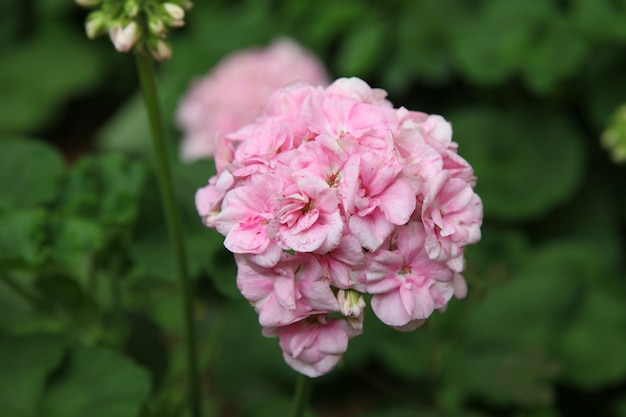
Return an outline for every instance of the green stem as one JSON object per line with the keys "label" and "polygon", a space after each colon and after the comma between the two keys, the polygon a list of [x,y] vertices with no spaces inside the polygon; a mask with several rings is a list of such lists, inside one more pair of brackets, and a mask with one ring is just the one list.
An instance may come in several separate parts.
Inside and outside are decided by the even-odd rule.
{"label": "green stem", "polygon": [[184,328],[184,340],[186,347],[188,387],[188,398],[192,417],[201,417],[201,411],[199,385],[199,374],[197,354],[197,339],[195,329],[193,302],[189,277],[179,211],[176,202],[171,172],[167,153],[160,107],[157,93],[154,63],[148,52],[138,51],[136,55],[136,62],[152,136],[154,154],[156,162],[157,174],[161,192],[161,197],[174,257],[176,270],[182,297]]}
{"label": "green stem", "polygon": [[310,378],[304,375],[299,374],[294,395],[290,417],[301,417],[306,407],[306,405],[309,399],[311,388],[311,382]]}

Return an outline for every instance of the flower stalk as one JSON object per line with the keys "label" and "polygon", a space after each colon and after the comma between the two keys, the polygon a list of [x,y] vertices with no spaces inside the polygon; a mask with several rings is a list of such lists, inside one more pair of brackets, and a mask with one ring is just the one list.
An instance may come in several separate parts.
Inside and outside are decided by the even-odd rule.
{"label": "flower stalk", "polygon": [[186,353],[188,385],[188,397],[191,415],[193,417],[201,417],[197,345],[191,288],[179,211],[176,202],[171,171],[167,154],[161,112],[157,92],[155,76],[154,63],[151,56],[146,51],[136,51],[136,63],[153,142],[153,149],[163,208],[165,213],[168,231],[171,242],[175,263],[175,268],[182,297],[184,329],[184,338]]}
{"label": "flower stalk", "polygon": [[309,400],[311,389],[311,379],[303,374],[299,374],[296,385],[290,416],[293,417],[301,417],[304,415],[304,411]]}

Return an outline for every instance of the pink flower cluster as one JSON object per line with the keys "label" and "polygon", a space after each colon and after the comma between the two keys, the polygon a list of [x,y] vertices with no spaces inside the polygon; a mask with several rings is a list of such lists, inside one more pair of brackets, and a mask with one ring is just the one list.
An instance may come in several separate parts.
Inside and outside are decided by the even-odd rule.
{"label": "pink flower cluster", "polygon": [[275,91],[257,121],[223,137],[216,157],[217,173],[196,195],[196,206],[205,223],[225,236],[224,246],[234,253],[238,266],[237,285],[244,297],[255,307],[266,336],[278,336],[286,362],[296,370],[313,378],[333,369],[347,349],[348,340],[362,333],[365,304],[364,294],[371,294],[371,308],[381,321],[404,332],[417,328],[436,310],[442,310],[453,295],[462,299],[468,290],[461,274],[464,268],[464,247],[481,239],[482,202],[474,192],[475,180],[472,167],[458,154],[450,124],[440,116],[393,108],[382,89],[374,89],[358,78],[342,78],[325,89],[300,82]]}
{"label": "pink flower cluster", "polygon": [[215,151],[216,143],[222,135],[232,132],[255,120],[260,115],[269,96],[277,89],[297,80],[305,81],[314,85],[327,85],[329,81],[324,67],[320,61],[292,40],[284,38],[275,41],[265,49],[251,49],[237,52],[225,58],[213,68],[211,72],[201,79],[195,81],[181,101],[176,114],[177,123],[183,134],[180,152],[182,160],[189,161],[211,157]]}

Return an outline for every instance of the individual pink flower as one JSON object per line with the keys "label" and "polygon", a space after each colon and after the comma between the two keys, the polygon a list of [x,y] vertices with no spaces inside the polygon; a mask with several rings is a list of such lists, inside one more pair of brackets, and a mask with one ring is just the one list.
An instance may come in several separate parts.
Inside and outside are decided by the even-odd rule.
{"label": "individual pink flower", "polygon": [[301,178],[296,182],[289,182],[281,189],[282,197],[275,203],[279,206],[272,224],[273,233],[286,249],[302,252],[318,252],[324,254],[336,248],[340,242],[344,226],[339,209],[339,201],[335,193],[328,184],[318,177]]}
{"label": "individual pink flower", "polygon": [[473,169],[469,163],[458,154],[458,144],[452,141],[452,125],[442,117],[438,115],[430,115],[425,113],[408,111],[405,109],[399,109],[399,118],[403,127],[407,127],[414,131],[419,131],[428,145],[432,146],[442,156],[443,166],[453,177],[461,178],[473,187],[475,186],[476,180]]}
{"label": "individual pink flower", "polygon": [[365,254],[363,248],[356,237],[350,233],[346,231],[342,236],[340,243],[337,248],[323,255],[316,256],[318,260],[325,269],[325,274],[329,279],[332,286],[339,289],[354,289],[360,291],[366,291],[359,278],[359,273],[365,262]]}
{"label": "individual pink flower", "polygon": [[225,236],[224,246],[233,253],[242,254],[249,254],[257,264],[268,267],[275,266],[282,254],[282,249],[269,236],[268,227],[275,214],[275,198],[277,191],[276,184],[270,176],[258,176],[253,178],[244,186],[237,187],[227,193],[221,206],[221,211],[215,218],[215,228]]}
{"label": "individual pink flower", "polygon": [[425,249],[431,259],[441,261],[450,261],[449,265],[459,273],[464,266],[462,259],[463,249],[466,245],[473,244],[480,240],[483,211],[482,201],[467,182],[459,178],[450,177],[449,172],[445,171],[436,177],[431,188],[426,195],[422,208],[422,217],[426,232]]}
{"label": "individual pink flower", "polygon": [[402,176],[402,167],[398,162],[394,155],[381,155],[377,153],[371,152],[360,155],[360,186],[353,200],[355,206],[347,206],[346,211],[351,214],[348,224],[350,230],[367,250],[375,251],[397,226],[407,223],[416,208],[416,191],[411,182]]}
{"label": "individual pink flower", "polygon": [[454,273],[444,263],[431,260],[425,250],[424,245],[426,236],[422,223],[412,222],[400,228],[390,240],[388,249],[382,249],[372,254],[364,272],[367,293],[375,294],[371,301],[373,311],[385,324],[404,330],[408,330],[419,325],[437,309],[443,307],[453,294],[453,285]]}
{"label": "individual pink flower", "polygon": [[221,136],[234,131],[254,121],[262,113],[265,103],[275,90],[295,81],[302,80],[314,85],[325,85],[329,82],[326,70],[319,60],[293,41],[286,39],[279,39],[265,49],[252,49],[236,52],[222,60],[205,77],[195,81],[181,101],[176,114],[177,123],[183,134],[180,153],[183,160],[188,161],[211,157],[215,151],[215,145]]}
{"label": "individual pink flower", "polygon": [[309,377],[318,377],[331,371],[337,364],[347,349],[349,340],[362,332],[349,325],[347,321],[339,319],[330,319],[323,315],[318,315],[275,330],[280,340],[280,345],[285,360],[292,368]]}
{"label": "individual pink flower", "polygon": [[249,260],[246,256],[237,255],[236,259],[238,267],[237,284],[239,289],[246,299],[250,301],[259,314],[259,323],[265,327],[276,327],[288,325],[313,314],[329,313],[339,311],[339,305],[329,285],[324,281],[323,270],[314,257],[300,254],[292,255],[284,253],[279,263],[271,268],[264,268]]}

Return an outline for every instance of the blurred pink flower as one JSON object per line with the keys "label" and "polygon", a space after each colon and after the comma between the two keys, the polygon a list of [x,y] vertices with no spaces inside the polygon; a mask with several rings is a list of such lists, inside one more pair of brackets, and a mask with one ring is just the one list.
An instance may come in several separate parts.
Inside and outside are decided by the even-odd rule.
{"label": "blurred pink flower", "polygon": [[177,122],[183,134],[180,153],[182,160],[189,161],[214,156],[217,141],[224,135],[235,131],[256,119],[261,113],[268,99],[275,90],[288,84],[300,80],[315,85],[327,85],[329,81],[325,68],[319,60],[292,40],[280,38],[264,49],[252,49],[236,52],[223,59],[205,77],[195,81],[181,101],[176,116]]}

